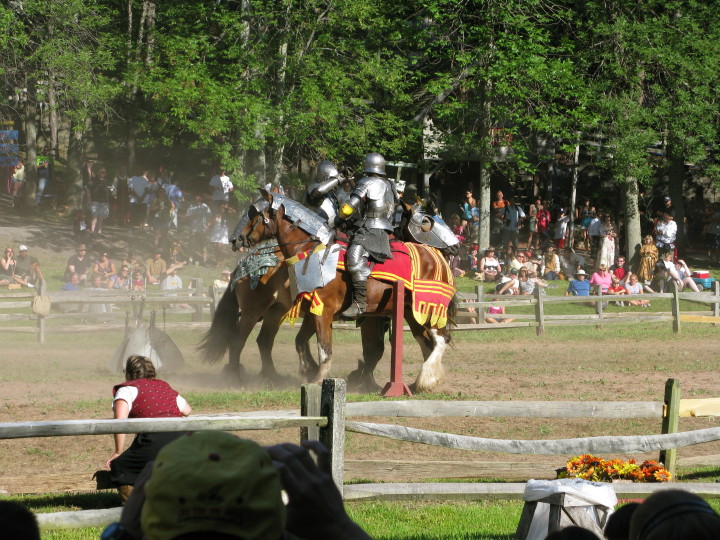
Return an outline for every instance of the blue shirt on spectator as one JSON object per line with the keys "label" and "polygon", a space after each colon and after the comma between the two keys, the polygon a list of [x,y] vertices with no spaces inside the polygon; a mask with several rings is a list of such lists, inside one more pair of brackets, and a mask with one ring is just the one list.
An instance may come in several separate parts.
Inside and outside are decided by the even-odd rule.
{"label": "blue shirt on spectator", "polygon": [[573,295],[578,296],[589,296],[590,292],[591,284],[585,279],[578,279],[574,280],[571,280],[568,287],[567,292]]}

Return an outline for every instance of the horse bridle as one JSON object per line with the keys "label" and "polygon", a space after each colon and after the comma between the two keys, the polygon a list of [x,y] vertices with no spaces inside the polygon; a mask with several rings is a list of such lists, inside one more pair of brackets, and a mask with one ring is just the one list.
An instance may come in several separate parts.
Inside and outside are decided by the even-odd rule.
{"label": "horse bridle", "polygon": [[[277,228],[274,223],[265,212],[268,210],[263,210],[265,211],[258,212],[258,216],[262,216],[262,226],[267,229],[268,229],[271,235],[277,238],[278,234]],[[280,242],[278,237],[278,247],[302,244],[310,242],[316,244],[320,242],[320,240],[313,236],[312,236],[307,239],[299,241],[289,242]],[[255,219],[255,222],[247,235],[244,235],[249,247],[251,247],[258,243],[249,238],[255,231],[260,223],[260,220]],[[291,223],[291,229],[298,228],[296,223]]]}

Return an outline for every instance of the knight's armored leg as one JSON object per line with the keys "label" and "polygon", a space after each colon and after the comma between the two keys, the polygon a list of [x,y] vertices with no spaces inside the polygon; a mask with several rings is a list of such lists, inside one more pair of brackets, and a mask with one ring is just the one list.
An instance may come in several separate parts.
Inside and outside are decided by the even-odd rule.
{"label": "knight's armored leg", "polygon": [[370,274],[370,269],[368,266],[368,253],[362,245],[356,244],[352,244],[348,250],[347,255],[347,268],[350,273],[353,284],[353,300],[351,304],[341,315],[346,318],[355,318],[365,312],[367,304],[366,300],[367,280]]}

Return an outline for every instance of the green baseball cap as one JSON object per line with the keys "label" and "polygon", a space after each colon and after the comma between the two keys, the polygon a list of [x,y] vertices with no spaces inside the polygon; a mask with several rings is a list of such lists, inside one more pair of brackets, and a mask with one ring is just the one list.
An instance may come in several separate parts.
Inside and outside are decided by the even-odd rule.
{"label": "green baseball cap", "polygon": [[170,443],[160,451],[154,463],[151,476],[145,486],[146,501],[143,506],[141,517],[142,530],[148,540],[171,540],[181,535],[196,532],[213,532],[231,535],[248,540],[261,539],[281,539],[285,526],[286,514],[281,495],[281,480],[268,453],[256,443],[223,432],[208,431],[187,434]]}

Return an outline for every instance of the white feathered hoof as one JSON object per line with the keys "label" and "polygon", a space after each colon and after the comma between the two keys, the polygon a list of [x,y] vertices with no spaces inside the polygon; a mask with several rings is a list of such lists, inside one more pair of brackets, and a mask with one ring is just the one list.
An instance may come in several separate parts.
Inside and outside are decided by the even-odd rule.
{"label": "white feathered hoof", "polygon": [[414,384],[414,391],[417,393],[428,393],[435,390],[445,378],[444,366],[439,362],[434,362],[429,366],[429,362],[425,362]]}

